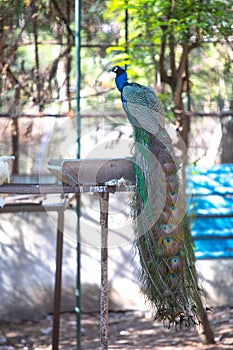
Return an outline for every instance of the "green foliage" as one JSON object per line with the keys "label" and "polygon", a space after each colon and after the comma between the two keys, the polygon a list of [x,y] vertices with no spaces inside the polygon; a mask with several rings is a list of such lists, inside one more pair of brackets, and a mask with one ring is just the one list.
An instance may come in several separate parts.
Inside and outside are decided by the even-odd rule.
{"label": "green foliage", "polygon": [[[211,100],[217,99],[219,94],[218,81],[215,66],[219,61],[218,73],[224,81],[228,80],[232,72],[232,56],[224,53],[225,47],[217,56],[214,50],[207,49],[208,60],[203,58],[207,48],[202,43],[207,40],[219,41],[226,38],[230,35],[232,18],[229,1],[196,1],[180,0],[176,1],[148,0],[114,0],[100,1],[85,0],[81,2],[82,14],[81,32],[82,44],[87,47],[82,48],[82,87],[84,96],[90,94],[90,98],[81,100],[84,107],[103,101],[104,92],[108,90],[107,99],[113,101],[118,95],[110,90],[112,86],[112,80],[103,75],[112,64],[128,65],[130,79],[154,88],[163,104],[167,115],[171,118],[173,105],[174,91],[183,51],[183,44],[187,42],[190,50],[195,47],[194,55],[189,52],[191,72],[192,103],[196,106],[202,95],[209,94]],[[0,7],[5,16],[0,19],[0,66],[2,78],[0,85],[0,97],[4,106],[14,97],[15,85],[20,84],[22,101],[26,104],[28,99],[38,104],[37,89],[41,86],[45,92],[42,103],[50,105],[52,99],[58,95],[56,78],[58,62],[67,60],[71,57],[70,77],[71,91],[75,89],[75,75],[74,20],[74,2],[63,0],[59,1],[45,0],[31,2],[27,0],[11,1],[0,0]],[[125,42],[125,18],[127,9],[129,17],[128,26],[128,43]],[[230,100],[230,82],[225,85],[226,93],[221,86],[225,100]],[[171,66],[171,43],[174,47],[175,72]],[[165,44],[163,73],[161,67],[161,44]],[[69,3],[70,9],[70,18],[67,24],[67,7]],[[200,55],[195,56],[200,45],[204,48]],[[66,57],[65,52],[68,44],[68,37],[71,47]],[[39,63],[36,64],[36,40],[37,44]],[[39,79],[35,78],[39,68]],[[204,65],[200,64],[202,59],[206,61]],[[210,94],[210,84],[213,87]],[[93,98],[94,93],[99,96]]]}
{"label": "green foliage", "polygon": [[218,105],[220,96],[224,101],[226,109],[229,107],[229,103],[233,96],[231,77],[233,73],[233,63],[231,56],[230,48],[222,44],[213,45],[211,42],[202,46],[203,48],[195,49],[190,57],[190,74],[192,97],[191,105],[194,110],[210,110],[215,111],[219,109]]}
{"label": "green foliage", "polygon": [[[223,1],[215,0],[204,1],[200,0],[179,0],[175,1],[169,0],[122,0],[108,0],[105,17],[118,23],[120,30],[119,44],[127,53],[127,59],[134,72],[130,77],[141,83],[152,86],[158,94],[165,108],[166,114],[170,119],[173,115],[172,108],[175,106],[182,111],[184,102],[184,94],[186,90],[186,79],[191,79],[190,84],[193,108],[200,104],[204,107],[207,103],[203,100],[206,95],[210,101],[217,100],[220,90],[226,100],[229,100],[230,90],[230,84],[229,73],[232,69],[232,53],[229,54],[230,49],[226,50],[227,44],[223,45],[222,41],[227,41],[232,34],[233,14],[229,11],[232,3],[228,0]],[[113,55],[109,54],[110,61],[125,65],[125,57],[116,50],[111,50]],[[125,42],[125,21],[126,9],[128,13],[128,43]],[[228,51],[228,54],[217,54],[221,44],[223,48],[222,51]],[[186,77],[188,60],[190,71],[190,76]],[[196,59],[194,66],[199,66],[198,71],[192,68]],[[227,84],[218,84],[221,79]],[[196,54],[201,48],[201,54]],[[204,59],[205,52],[208,58]],[[203,58],[205,63],[201,64]],[[216,64],[218,67],[216,75]],[[210,50],[213,55],[209,55]],[[212,44],[208,45],[209,40]]]}
{"label": "green foliage", "polygon": [[[64,60],[64,56],[69,56],[70,45],[66,54],[67,47],[63,46],[69,40],[71,44],[73,39],[72,33],[69,29],[69,24],[74,18],[74,12],[70,1],[70,18],[68,22],[66,10],[68,5],[66,0],[58,2],[50,0],[32,1],[0,1],[0,7],[4,12],[4,16],[0,18],[0,68],[2,79],[0,83],[0,102],[2,105],[2,110],[7,110],[16,104],[15,98],[22,109],[28,105],[39,105],[40,110],[55,99],[59,93],[57,90],[57,74],[58,62]],[[16,95],[15,90],[16,85],[20,92],[20,102]]]}
{"label": "green foliage", "polygon": [[[229,13],[230,1],[220,1],[216,0],[208,1],[204,1],[199,0],[193,1],[182,0],[174,1],[156,1],[152,0],[124,1],[118,1],[112,0],[107,2],[108,6],[108,11],[105,16],[115,20],[123,25],[125,17],[125,11],[127,7],[130,16],[129,31],[129,40],[128,47],[132,56],[131,59],[137,63],[137,54],[142,58],[142,53],[151,55],[151,46],[161,45],[163,35],[172,36],[173,41],[172,45],[181,45],[186,42],[192,49],[193,44],[199,45],[206,40],[214,40],[216,41],[228,38],[232,33],[232,22],[233,16]],[[142,51],[138,46],[144,45]],[[169,56],[169,49],[167,53]]]}

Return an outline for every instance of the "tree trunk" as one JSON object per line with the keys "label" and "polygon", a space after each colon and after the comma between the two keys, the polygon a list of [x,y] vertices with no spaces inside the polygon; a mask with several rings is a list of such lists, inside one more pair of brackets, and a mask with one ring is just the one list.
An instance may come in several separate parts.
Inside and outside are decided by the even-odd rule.
{"label": "tree trunk", "polygon": [[190,128],[190,120],[189,116],[185,115],[185,113],[182,100],[181,102],[180,100],[180,104],[176,104],[176,106],[174,110],[174,113],[176,117],[176,119],[178,123],[178,131],[181,137],[185,144],[186,148],[188,148],[188,139]]}
{"label": "tree trunk", "polygon": [[184,91],[184,85],[187,79],[186,72],[187,74],[187,64],[188,58],[189,48],[187,44],[184,44],[182,54],[180,60],[179,66],[177,70],[175,85],[175,89],[173,90],[174,96],[174,112],[177,120],[179,124],[179,132],[187,148],[188,148],[188,136],[190,129],[190,122],[189,117],[186,116],[184,112],[184,107],[183,102],[182,95]]}
{"label": "tree trunk", "polygon": [[222,118],[220,118],[222,130],[221,150],[221,162],[222,164],[227,163],[233,163],[233,117],[229,116]]}
{"label": "tree trunk", "polygon": [[[189,51],[188,46],[184,44],[183,46],[183,50],[179,66],[176,77],[175,88],[173,91],[174,95],[174,112],[179,123],[179,131],[180,135],[184,142],[187,150],[188,148],[188,137],[190,129],[190,121],[189,117],[185,114],[183,101],[182,94],[184,90],[184,85],[187,79],[187,69],[188,55]],[[202,344],[213,344],[215,343],[214,339],[214,335],[210,326],[206,311],[203,305],[201,298],[197,294],[198,313],[200,321],[201,321],[199,334]],[[183,171],[183,182],[185,187],[185,172]],[[183,167],[185,167],[185,161],[184,159]],[[188,229],[191,235],[189,227]]]}
{"label": "tree trunk", "polygon": [[203,345],[211,344],[215,344],[214,335],[212,330],[207,316],[207,312],[203,305],[201,299],[199,300],[198,301],[198,314],[201,322],[199,331],[198,331],[200,339]]}

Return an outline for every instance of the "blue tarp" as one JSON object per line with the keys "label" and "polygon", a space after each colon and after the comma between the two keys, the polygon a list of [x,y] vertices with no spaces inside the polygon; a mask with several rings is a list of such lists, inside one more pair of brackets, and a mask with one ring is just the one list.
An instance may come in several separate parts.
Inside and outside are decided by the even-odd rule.
{"label": "blue tarp", "polygon": [[[190,217],[191,231],[195,241],[196,253],[196,257],[200,259],[211,258],[233,258],[233,168],[233,164],[216,165],[210,168],[198,167],[188,167],[186,171],[187,181],[187,194],[189,199],[188,204],[188,213]],[[217,215],[221,217],[205,217],[208,215]],[[222,217],[224,214],[232,217]]]}

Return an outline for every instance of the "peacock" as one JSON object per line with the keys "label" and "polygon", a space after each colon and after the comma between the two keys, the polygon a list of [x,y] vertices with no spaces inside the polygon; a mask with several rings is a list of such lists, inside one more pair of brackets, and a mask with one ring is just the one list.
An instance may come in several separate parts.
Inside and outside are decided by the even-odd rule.
{"label": "peacock", "polygon": [[126,70],[117,65],[110,70],[116,74],[115,81],[117,87],[120,92],[123,107],[133,128],[135,154],[134,158],[136,178],[135,192],[132,201],[132,209],[134,221],[135,243],[138,252],[140,264],[139,273],[139,280],[142,290],[153,307],[155,320],[161,321],[169,327],[173,325],[188,328],[200,323],[200,319],[198,315],[198,310],[201,304],[201,290],[198,285],[195,263],[194,244],[188,226],[185,204],[185,200],[180,179],[180,160],[176,153],[170,137],[165,128],[165,122],[161,105],[157,97],[152,89],[134,82],[129,83]]}

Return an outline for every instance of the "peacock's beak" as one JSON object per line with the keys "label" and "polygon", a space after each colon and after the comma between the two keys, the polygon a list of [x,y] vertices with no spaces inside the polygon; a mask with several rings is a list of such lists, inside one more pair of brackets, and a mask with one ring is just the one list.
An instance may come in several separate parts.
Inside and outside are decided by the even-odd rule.
{"label": "peacock's beak", "polygon": [[112,68],[107,71],[110,72],[116,73],[117,67],[115,66],[113,67]]}

